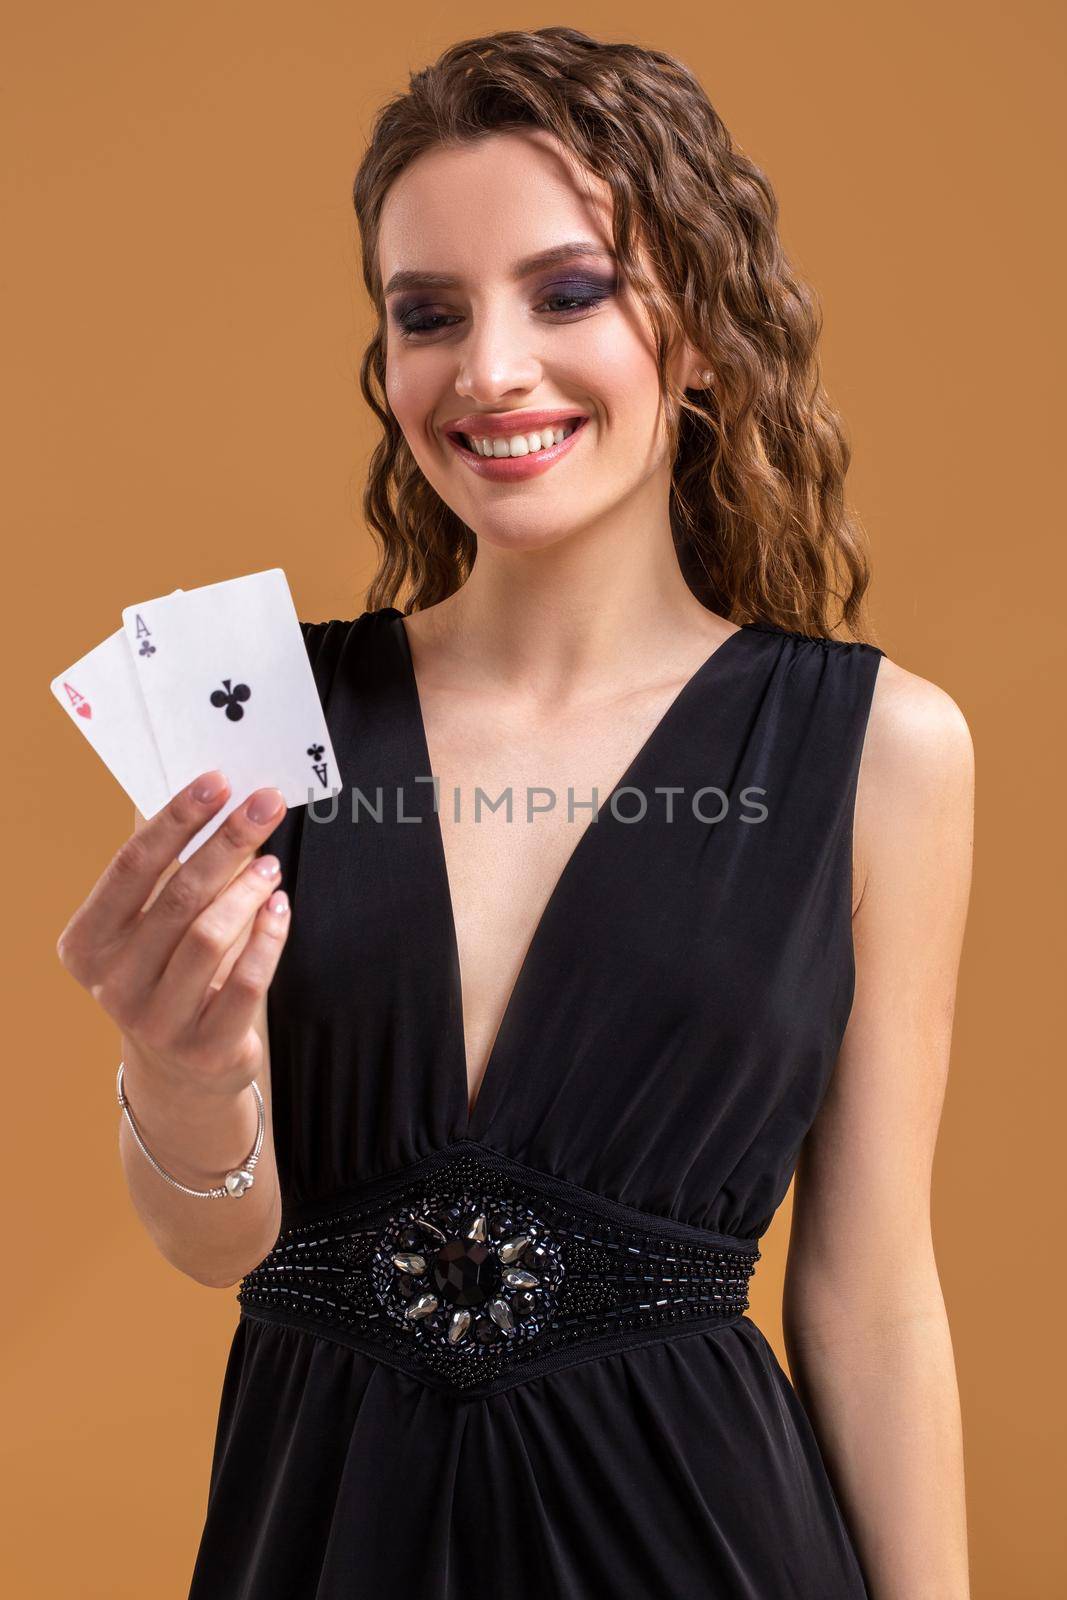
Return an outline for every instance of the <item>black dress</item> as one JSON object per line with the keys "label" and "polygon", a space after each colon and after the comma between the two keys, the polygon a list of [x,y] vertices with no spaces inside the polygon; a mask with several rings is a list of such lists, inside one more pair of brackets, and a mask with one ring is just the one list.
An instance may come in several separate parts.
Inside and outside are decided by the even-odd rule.
{"label": "black dress", "polygon": [[863,1600],[865,1581],[807,1414],[759,1327],[745,1313],[747,1280],[829,1082],[853,1000],[852,829],[858,768],[881,650],[750,623],[729,636],[691,677],[580,837],[541,917],[501,1024],[472,1114],[468,1115],[459,967],[442,839],[411,657],[401,614],[389,606],[348,621],[302,624],[340,767],[339,802],[291,809],[265,847],[280,855],[294,920],[269,996],[274,1135],[284,1209],[279,1244],[242,1283],[190,1600],[698,1600]]}

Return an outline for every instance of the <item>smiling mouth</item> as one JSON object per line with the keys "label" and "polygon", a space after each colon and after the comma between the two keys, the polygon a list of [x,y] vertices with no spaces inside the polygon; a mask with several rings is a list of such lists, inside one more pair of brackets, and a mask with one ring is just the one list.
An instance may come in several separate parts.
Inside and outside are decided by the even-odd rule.
{"label": "smiling mouth", "polygon": [[450,435],[466,452],[484,459],[514,459],[537,454],[559,444],[582,426],[587,419],[583,417],[575,417],[560,425],[507,436],[480,437],[459,433]]}

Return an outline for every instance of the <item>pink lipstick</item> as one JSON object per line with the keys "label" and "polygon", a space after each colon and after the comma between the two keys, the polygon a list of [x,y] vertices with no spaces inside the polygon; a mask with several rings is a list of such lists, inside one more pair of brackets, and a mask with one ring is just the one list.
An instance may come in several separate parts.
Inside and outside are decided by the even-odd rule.
{"label": "pink lipstick", "polygon": [[[587,415],[571,410],[558,409],[494,414],[473,414],[448,424],[446,434],[449,443],[466,466],[478,476],[500,482],[520,481],[543,473],[559,461],[574,447],[588,420]],[[526,435],[560,427],[571,427],[572,431],[560,442],[516,456],[486,456],[471,448],[469,441],[475,439],[509,437],[518,434]]]}

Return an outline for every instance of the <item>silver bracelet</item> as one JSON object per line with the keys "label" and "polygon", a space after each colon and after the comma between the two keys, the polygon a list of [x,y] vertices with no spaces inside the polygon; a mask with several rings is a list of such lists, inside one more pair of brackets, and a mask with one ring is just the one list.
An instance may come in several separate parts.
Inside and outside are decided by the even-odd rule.
{"label": "silver bracelet", "polygon": [[253,1169],[258,1161],[265,1133],[265,1112],[263,1098],[258,1085],[254,1080],[250,1085],[257,1099],[258,1129],[255,1144],[249,1156],[241,1166],[226,1173],[223,1186],[206,1190],[195,1190],[181,1183],[165,1170],[148,1149],[136,1125],[123,1087],[124,1061],[120,1061],[116,1080],[118,1103],[125,1115],[138,1145],[160,1176],[187,1195],[199,1198],[240,1198],[254,1183]]}

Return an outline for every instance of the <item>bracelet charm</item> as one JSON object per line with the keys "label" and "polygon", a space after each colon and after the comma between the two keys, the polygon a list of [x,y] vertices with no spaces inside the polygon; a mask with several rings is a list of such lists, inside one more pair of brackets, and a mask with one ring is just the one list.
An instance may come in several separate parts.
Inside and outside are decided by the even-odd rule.
{"label": "bracelet charm", "polygon": [[246,1166],[245,1168],[232,1170],[226,1174],[224,1182],[228,1195],[238,1198],[254,1184],[254,1174]]}

